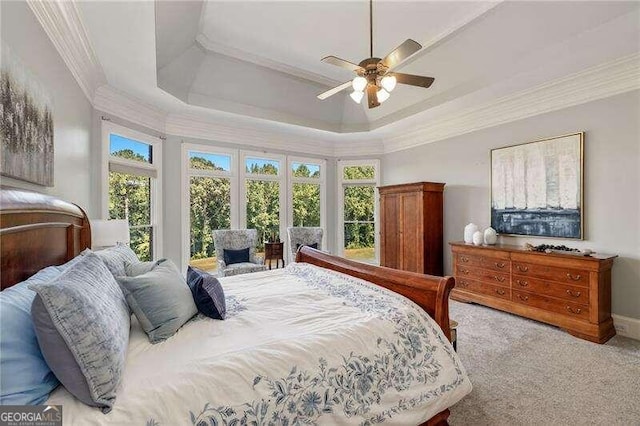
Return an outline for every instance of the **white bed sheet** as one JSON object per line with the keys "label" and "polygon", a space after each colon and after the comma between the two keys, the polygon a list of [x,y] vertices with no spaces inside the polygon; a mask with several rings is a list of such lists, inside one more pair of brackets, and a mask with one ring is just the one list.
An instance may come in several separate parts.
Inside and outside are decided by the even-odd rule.
{"label": "white bed sheet", "polygon": [[46,404],[62,404],[64,425],[150,425],[331,424],[419,424],[454,404],[471,391],[471,384],[459,359],[435,322],[408,299],[364,281],[306,264],[291,264],[287,268],[220,279],[227,297],[228,318],[222,322],[198,316],[167,341],[152,346],[134,317],[125,370],[113,410],[107,414],[78,402],[62,386],[53,392]]}

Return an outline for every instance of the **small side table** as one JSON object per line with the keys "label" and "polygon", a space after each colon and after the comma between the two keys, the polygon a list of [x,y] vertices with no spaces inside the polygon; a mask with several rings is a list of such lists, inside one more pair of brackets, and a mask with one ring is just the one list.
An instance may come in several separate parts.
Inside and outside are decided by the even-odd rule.
{"label": "small side table", "polygon": [[282,267],[286,266],[285,265],[284,256],[284,242],[265,242],[265,253],[264,264],[266,265],[268,261],[269,269],[270,271],[271,269],[272,260],[276,260],[276,268],[280,267],[279,266],[279,262],[282,261]]}

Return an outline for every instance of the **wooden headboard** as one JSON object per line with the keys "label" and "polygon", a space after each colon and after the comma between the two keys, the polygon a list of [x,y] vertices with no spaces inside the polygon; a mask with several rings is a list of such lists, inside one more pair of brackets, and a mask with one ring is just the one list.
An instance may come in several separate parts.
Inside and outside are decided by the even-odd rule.
{"label": "wooden headboard", "polygon": [[44,267],[63,264],[91,245],[91,233],[89,221],[85,212],[76,205],[60,200],[55,197],[17,188],[3,187],[0,190],[0,230],[1,288],[4,289],[24,280]]}

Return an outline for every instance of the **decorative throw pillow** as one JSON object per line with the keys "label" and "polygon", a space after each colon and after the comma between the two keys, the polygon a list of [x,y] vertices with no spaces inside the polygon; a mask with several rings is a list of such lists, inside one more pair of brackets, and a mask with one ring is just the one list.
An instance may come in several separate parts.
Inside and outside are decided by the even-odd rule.
{"label": "decorative throw pillow", "polygon": [[47,364],[69,392],[85,404],[100,407],[104,413],[109,412],[114,404],[118,387],[124,367],[129,336],[130,315],[121,290],[102,260],[95,253],[89,253],[51,282],[29,285],[37,294],[33,302],[31,312],[39,344]]}
{"label": "decorative throw pillow", "polygon": [[312,244],[297,244],[296,247],[296,252],[302,246],[306,246],[314,249],[318,249],[318,243],[314,243]]}
{"label": "decorative throw pillow", "polygon": [[31,306],[36,295],[34,291],[28,288],[29,284],[44,283],[53,280],[62,273],[56,265],[41,270],[28,279],[0,292],[0,405],[37,405],[45,402],[50,392],[58,386],[59,382],[47,364],[39,347],[33,323],[31,319]]}
{"label": "decorative throw pillow", "polygon": [[121,276],[117,279],[125,295],[126,300],[135,315],[152,343],[157,343],[170,337],[183,325],[198,312],[190,290],[185,280],[173,262],[168,259],[152,267],[150,271],[134,277]]}
{"label": "decorative throw pillow", "polygon": [[125,270],[126,276],[133,277],[144,274],[151,271],[156,266],[167,260],[163,258],[156,261],[139,262],[127,262],[125,265]]}
{"label": "decorative throw pillow", "polygon": [[135,253],[127,244],[118,243],[116,246],[94,252],[105,264],[114,277],[124,276],[126,274],[125,269],[125,263],[136,263],[140,261]]}
{"label": "decorative throw pillow", "polygon": [[196,268],[189,266],[187,272],[187,282],[190,288],[197,308],[199,312],[211,318],[224,320],[226,316],[226,303],[223,289],[217,278],[207,273]]}
{"label": "decorative throw pillow", "polygon": [[223,255],[225,264],[228,265],[239,263],[244,263],[249,262],[249,253],[250,249],[248,247],[244,249],[235,250],[227,249],[223,249]]}

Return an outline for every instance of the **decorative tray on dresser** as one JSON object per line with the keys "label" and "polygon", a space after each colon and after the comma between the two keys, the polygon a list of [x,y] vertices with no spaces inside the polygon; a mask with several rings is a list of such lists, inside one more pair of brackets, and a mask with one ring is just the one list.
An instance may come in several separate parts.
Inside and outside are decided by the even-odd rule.
{"label": "decorative tray on dresser", "polygon": [[611,269],[616,256],[594,254],[590,256],[558,253],[544,253],[527,251],[520,247],[511,245],[477,246],[460,242],[450,243],[452,251],[453,269],[456,285],[451,294],[452,299],[465,302],[473,302],[558,326],[573,335],[597,343],[604,343],[615,335],[611,313]]}

